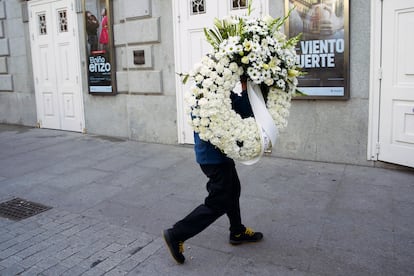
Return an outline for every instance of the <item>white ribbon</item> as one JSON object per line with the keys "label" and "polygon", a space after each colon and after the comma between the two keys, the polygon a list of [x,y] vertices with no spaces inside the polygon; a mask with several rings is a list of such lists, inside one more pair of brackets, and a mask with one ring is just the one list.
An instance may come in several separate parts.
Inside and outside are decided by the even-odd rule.
{"label": "white ribbon", "polygon": [[253,158],[253,159],[240,162],[246,165],[251,165],[256,163],[260,160],[263,155],[265,150],[270,146],[268,142],[271,142],[271,146],[275,146],[278,134],[278,130],[270,114],[267,109],[260,87],[256,84],[252,84],[251,82],[247,82],[247,91],[249,99],[253,112],[256,122],[258,126],[261,140],[261,151],[258,157]]}

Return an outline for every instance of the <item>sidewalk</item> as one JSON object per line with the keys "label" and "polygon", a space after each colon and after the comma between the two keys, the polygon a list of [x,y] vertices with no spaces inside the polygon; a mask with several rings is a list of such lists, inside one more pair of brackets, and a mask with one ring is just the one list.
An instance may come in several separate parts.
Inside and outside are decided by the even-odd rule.
{"label": "sidewalk", "polygon": [[199,235],[185,243],[186,264],[176,265],[164,245],[161,232],[201,203],[206,194],[205,189],[206,179],[195,162],[192,147],[152,144],[60,131],[0,125],[0,203],[16,197],[52,207],[51,209],[26,219],[15,221],[0,217],[0,275],[238,275],[414,275],[414,172],[407,171],[302,161],[266,157],[254,166],[237,165],[242,185],[241,210],[245,224],[264,233],[264,241],[256,244],[236,246],[228,245],[228,223],[226,217],[221,218]]}

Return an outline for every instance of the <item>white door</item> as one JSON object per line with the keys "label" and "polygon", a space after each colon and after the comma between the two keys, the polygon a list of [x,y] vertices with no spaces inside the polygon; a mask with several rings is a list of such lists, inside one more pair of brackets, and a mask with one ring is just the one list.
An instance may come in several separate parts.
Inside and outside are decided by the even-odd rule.
{"label": "white door", "polygon": [[383,1],[382,61],[381,67],[383,72],[381,88],[380,105],[379,136],[379,150],[378,159],[384,161],[414,167],[414,53],[413,49],[414,41],[414,0],[400,0],[396,1]]}
{"label": "white door", "polygon": [[[211,46],[206,42],[204,35],[203,28],[212,28],[214,18],[222,18],[231,14],[245,15],[247,12],[247,1],[243,0],[173,0],[175,32],[174,34],[175,44],[175,60],[177,73],[185,73],[190,71],[195,63],[199,62],[202,56],[211,50]],[[190,81],[185,85],[181,84],[181,80],[178,76],[176,80],[177,102],[177,107],[178,137],[180,143],[193,143],[193,132],[188,123],[188,118],[185,112],[185,107],[183,98],[185,93],[190,89]],[[262,16],[268,13],[268,0],[253,0],[252,16]]]}
{"label": "white door", "polygon": [[80,57],[79,52],[78,29],[76,15],[74,8],[74,0],[60,0],[50,1],[30,1],[28,6],[30,18],[29,22],[31,38],[33,67],[38,121],[40,127],[81,132],[84,128],[84,123],[83,106],[80,73]]}

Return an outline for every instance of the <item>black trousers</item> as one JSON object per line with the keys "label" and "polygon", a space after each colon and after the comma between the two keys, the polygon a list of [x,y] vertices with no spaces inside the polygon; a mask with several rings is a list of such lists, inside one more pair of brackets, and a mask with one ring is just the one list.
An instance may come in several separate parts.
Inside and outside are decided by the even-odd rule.
{"label": "black trousers", "polygon": [[241,188],[234,162],[233,161],[220,164],[200,165],[203,172],[209,179],[207,185],[208,196],[205,198],[205,202],[197,207],[184,218],[176,223],[171,230],[175,240],[184,241],[198,234],[220,217],[225,214],[228,216],[230,223],[230,233],[237,233],[243,232],[245,228],[241,221],[239,200]]}

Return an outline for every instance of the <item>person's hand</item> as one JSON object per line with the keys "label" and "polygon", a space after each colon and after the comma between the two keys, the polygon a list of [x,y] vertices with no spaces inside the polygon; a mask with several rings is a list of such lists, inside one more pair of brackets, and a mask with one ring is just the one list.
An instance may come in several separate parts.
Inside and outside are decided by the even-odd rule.
{"label": "person's hand", "polygon": [[242,92],[247,91],[247,81],[245,80],[241,80]]}

